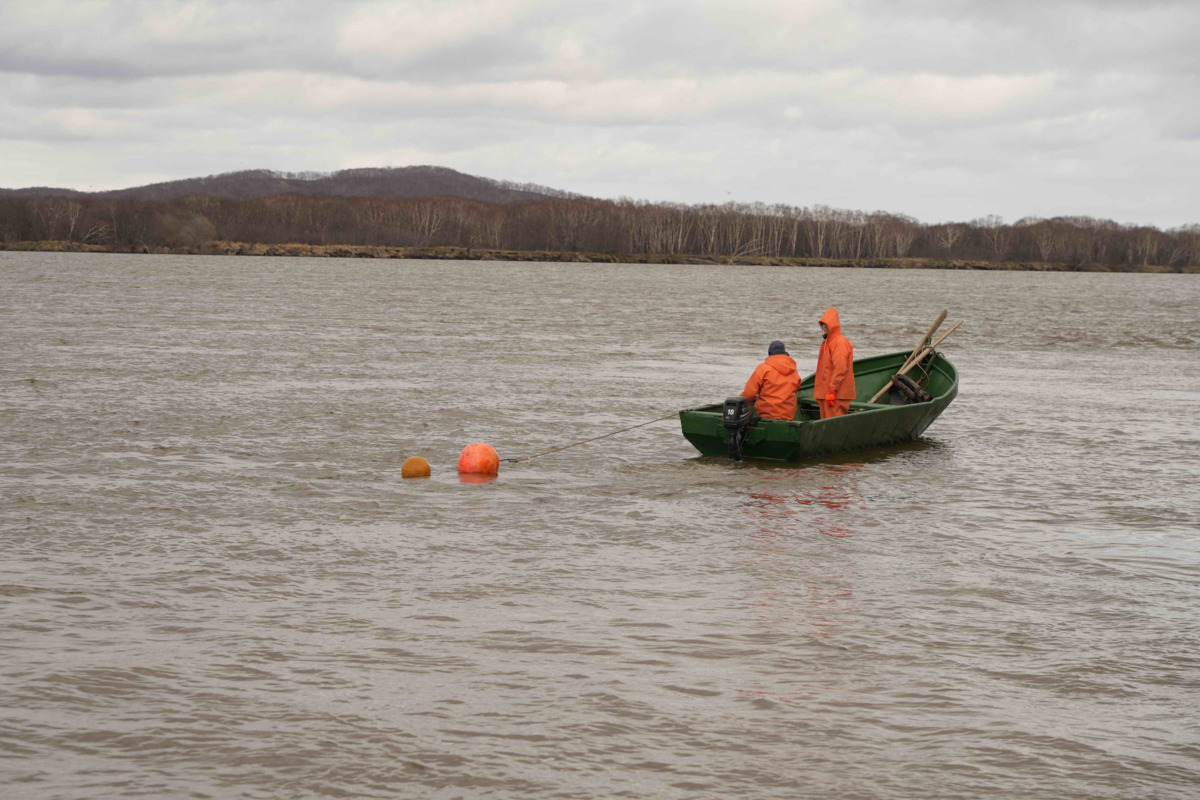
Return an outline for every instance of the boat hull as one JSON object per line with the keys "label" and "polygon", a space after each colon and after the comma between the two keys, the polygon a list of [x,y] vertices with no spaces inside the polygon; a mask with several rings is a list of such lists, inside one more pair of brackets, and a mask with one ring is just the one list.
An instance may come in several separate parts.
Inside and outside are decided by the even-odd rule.
{"label": "boat hull", "polygon": [[[930,401],[903,405],[872,404],[865,401],[878,392],[902,366],[909,353],[899,352],[854,361],[857,396],[851,403],[851,414],[821,420],[812,393],[814,376],[805,377],[798,392],[799,408],[793,420],[755,420],[741,453],[747,458],[792,461],[912,440],[920,436],[958,394],[958,372],[944,355],[936,353],[922,361],[920,370],[913,369],[909,377],[920,377],[923,388],[933,396]],[[682,434],[704,455],[728,455],[730,433],[723,426],[722,405],[714,404],[680,410]]]}

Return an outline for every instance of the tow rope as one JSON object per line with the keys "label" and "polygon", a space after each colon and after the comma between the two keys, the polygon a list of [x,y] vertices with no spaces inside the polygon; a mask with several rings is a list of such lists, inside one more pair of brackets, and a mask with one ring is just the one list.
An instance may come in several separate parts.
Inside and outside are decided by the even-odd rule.
{"label": "tow rope", "polygon": [[651,424],[669,419],[677,416],[678,412],[672,413],[655,419],[598,436],[569,444],[539,453],[521,458],[508,458],[500,459],[501,462],[514,463],[522,462],[584,444],[612,436]]}

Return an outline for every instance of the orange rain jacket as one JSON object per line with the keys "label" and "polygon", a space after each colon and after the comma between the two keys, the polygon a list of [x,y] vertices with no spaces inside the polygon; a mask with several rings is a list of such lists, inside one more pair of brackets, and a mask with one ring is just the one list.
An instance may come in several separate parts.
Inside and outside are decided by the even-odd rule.
{"label": "orange rain jacket", "polygon": [[819,321],[829,326],[829,334],[821,344],[815,376],[813,397],[818,401],[824,401],[831,389],[838,400],[853,400],[856,396],[856,390],[853,369],[853,347],[849,340],[842,334],[838,312],[835,308],[829,308]]}
{"label": "orange rain jacket", "polygon": [[796,394],[801,381],[795,362],[788,354],[779,354],[770,356],[756,368],[740,395],[754,401],[756,397],[755,409],[761,418],[794,420],[797,408]]}

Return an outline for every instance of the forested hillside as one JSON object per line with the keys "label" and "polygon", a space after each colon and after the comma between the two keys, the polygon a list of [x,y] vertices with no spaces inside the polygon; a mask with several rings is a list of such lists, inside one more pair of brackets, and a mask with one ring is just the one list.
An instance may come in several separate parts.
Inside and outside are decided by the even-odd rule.
{"label": "forested hillside", "polygon": [[332,197],[368,197],[385,196],[410,198],[446,195],[496,203],[512,202],[571,196],[567,193],[531,184],[520,184],[469,175],[445,167],[413,166],[412,167],[347,169],[331,173],[310,172],[290,173],[261,170],[249,170],[94,193],[39,187],[20,189],[0,189],[0,196],[49,196],[151,199],[171,199],[194,195],[247,198],[284,194]]}
{"label": "forested hillside", "polygon": [[[142,187],[143,194],[0,194],[0,246],[49,241],[100,245],[119,250],[171,249],[201,252],[215,240],[228,242],[407,247],[443,246],[503,250],[673,255],[728,259],[757,257],[862,260],[915,258],[945,261],[1054,264],[1067,269],[1137,270],[1154,267],[1175,271],[1195,271],[1200,265],[1200,224],[1166,230],[1086,217],[1026,218],[1009,224],[996,217],[931,224],[901,214],[763,204],[689,205],[585,198],[538,187],[504,184],[437,168],[408,168],[429,179],[432,195],[401,196],[383,191],[402,170],[350,170],[323,177],[286,176],[267,172],[241,173],[162,185],[164,197],[155,196],[156,187]],[[493,200],[469,196],[487,189]],[[307,186],[308,192],[271,190]],[[184,183],[191,193],[176,197]],[[463,186],[459,196],[446,186]],[[411,181],[405,191],[421,192]]]}

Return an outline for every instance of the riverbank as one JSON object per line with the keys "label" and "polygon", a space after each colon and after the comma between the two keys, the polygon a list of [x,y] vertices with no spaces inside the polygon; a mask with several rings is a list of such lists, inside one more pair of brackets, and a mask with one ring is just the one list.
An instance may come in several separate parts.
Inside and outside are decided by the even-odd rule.
{"label": "riverbank", "polygon": [[78,252],[106,253],[113,252],[167,254],[276,256],[297,257],[462,260],[532,262],[607,263],[708,265],[904,269],[989,270],[998,271],[1179,273],[1198,274],[1200,268],[1149,264],[1135,266],[1096,264],[1069,264],[1025,261],[1003,262],[917,258],[845,259],[653,254],[597,253],[566,251],[525,251],[456,247],[402,247],[359,245],[278,244],[213,241],[191,247],[173,248],[143,246],[134,248],[63,241],[25,241],[21,242],[0,242],[0,250],[17,251]]}

